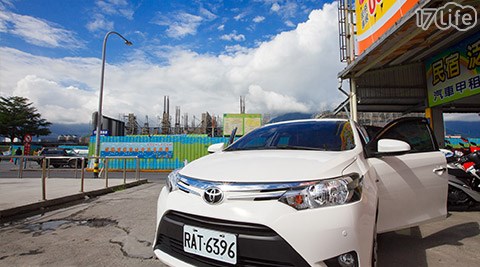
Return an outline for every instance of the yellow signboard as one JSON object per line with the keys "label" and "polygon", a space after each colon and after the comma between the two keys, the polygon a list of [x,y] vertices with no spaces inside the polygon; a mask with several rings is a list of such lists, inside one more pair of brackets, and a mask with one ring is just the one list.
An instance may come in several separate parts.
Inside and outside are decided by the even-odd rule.
{"label": "yellow signboard", "polygon": [[357,32],[358,52],[360,54],[373,44],[377,40],[401,18],[419,2],[419,0],[355,0]]}
{"label": "yellow signboard", "polygon": [[224,114],[223,121],[224,126],[223,127],[224,136],[229,136],[234,128],[237,128],[236,136],[242,136],[254,129],[260,127],[262,124],[262,118],[261,114]]}

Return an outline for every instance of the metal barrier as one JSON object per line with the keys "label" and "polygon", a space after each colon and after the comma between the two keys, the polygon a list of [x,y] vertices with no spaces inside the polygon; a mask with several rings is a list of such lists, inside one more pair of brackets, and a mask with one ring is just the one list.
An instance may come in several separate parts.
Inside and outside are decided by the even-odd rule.
{"label": "metal barrier", "polygon": [[[105,173],[105,177],[106,187],[108,187],[108,180],[109,168],[108,168],[110,159],[111,160],[119,160],[123,159],[123,173],[124,185],[126,182],[126,172],[127,168],[126,167],[126,163],[128,159],[135,159],[136,161],[135,175],[135,179],[138,180],[139,179],[140,163],[139,165],[140,159],[136,156],[111,156],[109,157],[100,158],[100,162],[101,162],[103,158],[104,164],[104,168],[101,168],[99,177],[101,177],[103,172]],[[96,157],[91,157],[94,158]]]}
{"label": "metal barrier", "polygon": [[[27,161],[36,161],[41,167],[42,193],[42,200],[46,200],[46,180],[50,175],[50,166],[59,167],[67,165],[74,168],[75,178],[78,178],[78,171],[80,171],[80,192],[84,193],[85,183],[85,169],[87,165],[87,160],[94,159],[97,157],[67,157],[63,156],[59,157],[33,156],[24,156],[10,155],[8,156],[0,156],[0,160],[9,160],[13,159],[19,162],[18,167],[17,178],[23,178],[23,174]],[[101,169],[101,173],[106,173],[103,177],[105,180],[105,188],[108,188],[109,171],[108,164],[110,160],[119,160],[123,159],[124,162],[123,167],[123,183],[126,184],[126,174],[127,170],[126,165],[127,160],[136,159],[135,177],[135,181],[140,179],[139,171],[140,173],[140,162],[138,157],[126,157],[100,157],[99,160],[103,164],[103,168]],[[54,161],[65,160],[63,164],[57,162],[52,164],[52,160]],[[67,163],[73,159],[75,164],[69,164]],[[81,162],[81,166],[77,166],[79,162]],[[101,174],[99,178],[102,178]]]}

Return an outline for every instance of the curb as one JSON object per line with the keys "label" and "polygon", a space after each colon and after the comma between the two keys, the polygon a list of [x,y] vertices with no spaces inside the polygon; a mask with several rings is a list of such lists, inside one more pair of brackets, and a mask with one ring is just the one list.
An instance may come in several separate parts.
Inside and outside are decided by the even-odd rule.
{"label": "curb", "polygon": [[147,179],[142,179],[137,181],[132,182],[101,189],[70,195],[58,198],[50,199],[43,201],[39,202],[2,210],[0,210],[0,223],[3,223],[35,215],[42,214],[46,212],[62,208],[69,206],[78,204],[92,198],[102,195],[144,184],[149,182]]}

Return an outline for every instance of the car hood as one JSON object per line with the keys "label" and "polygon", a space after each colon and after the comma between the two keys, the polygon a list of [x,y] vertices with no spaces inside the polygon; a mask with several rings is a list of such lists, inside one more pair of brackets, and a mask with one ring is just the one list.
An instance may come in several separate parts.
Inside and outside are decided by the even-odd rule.
{"label": "car hood", "polygon": [[253,151],[238,151],[218,152],[204,157],[190,163],[181,170],[180,174],[193,178],[219,182],[284,182],[313,180],[330,178],[340,176],[343,170],[355,160],[356,154],[353,150],[338,152],[314,151],[280,150],[257,150]]}

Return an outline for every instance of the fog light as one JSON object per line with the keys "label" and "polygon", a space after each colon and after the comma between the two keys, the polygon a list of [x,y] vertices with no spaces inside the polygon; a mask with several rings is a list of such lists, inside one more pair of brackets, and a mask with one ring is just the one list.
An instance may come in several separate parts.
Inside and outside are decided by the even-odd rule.
{"label": "fog light", "polygon": [[345,267],[352,267],[356,266],[355,258],[352,254],[348,253],[344,253],[346,254],[343,254],[338,257],[338,261],[340,265],[340,266]]}

